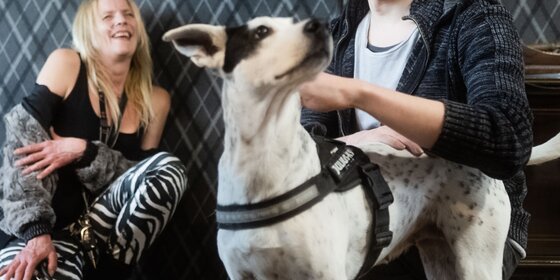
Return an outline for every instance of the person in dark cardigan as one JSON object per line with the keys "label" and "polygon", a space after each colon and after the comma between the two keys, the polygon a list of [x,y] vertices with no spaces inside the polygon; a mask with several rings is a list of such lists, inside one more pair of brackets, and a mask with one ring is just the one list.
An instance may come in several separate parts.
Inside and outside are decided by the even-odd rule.
{"label": "person in dark cardigan", "polygon": [[[479,169],[491,177],[503,180],[511,202],[511,223],[504,252],[503,279],[509,279],[520,259],[525,257],[529,216],[522,204],[527,192],[523,169],[530,155],[532,144],[532,117],[524,87],[524,74],[521,42],[508,11],[497,0],[349,0],[341,16],[332,21],[331,28],[334,40],[333,60],[325,73],[320,74],[314,81],[304,84],[300,90],[303,108],[301,123],[310,133],[341,139],[350,144],[371,141],[382,141],[398,149],[406,149],[417,155],[424,152]],[[374,268],[371,274],[384,279],[425,279],[418,251],[414,248],[388,264]]]}

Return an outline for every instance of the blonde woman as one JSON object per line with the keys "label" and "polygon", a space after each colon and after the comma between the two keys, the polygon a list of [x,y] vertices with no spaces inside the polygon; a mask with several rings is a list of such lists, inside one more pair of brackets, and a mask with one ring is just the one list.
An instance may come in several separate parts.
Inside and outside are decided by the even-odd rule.
{"label": "blonde woman", "polygon": [[63,279],[102,279],[102,274],[123,277],[123,270],[130,271],[130,265],[137,261],[161,231],[173,213],[186,187],[186,170],[180,160],[167,153],[157,151],[170,105],[170,97],[164,89],[152,85],[152,66],[147,35],[138,8],[133,0],[85,0],[79,8],[73,26],[74,49],[58,49],[52,53],[39,73],[33,93],[5,116],[7,140],[3,147],[4,156],[0,178],[0,228],[4,236],[0,253],[0,274],[7,279],[31,279],[35,275],[46,278]]}

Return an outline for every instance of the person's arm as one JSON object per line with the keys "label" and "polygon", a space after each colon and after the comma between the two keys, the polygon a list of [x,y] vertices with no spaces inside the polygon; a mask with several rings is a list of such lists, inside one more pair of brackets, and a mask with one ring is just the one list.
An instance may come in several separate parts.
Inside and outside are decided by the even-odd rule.
{"label": "person's arm", "polygon": [[79,62],[75,54],[73,59],[70,50],[60,49],[50,54],[41,70],[32,94],[26,97],[21,105],[17,105],[4,116],[6,134],[6,138],[2,147],[4,155],[0,179],[0,208],[1,212],[0,227],[3,231],[24,240],[27,244],[24,248],[0,273],[11,277],[14,273],[31,277],[36,265],[44,259],[48,257],[49,274],[53,274],[56,267],[56,253],[49,235],[55,222],[55,215],[51,205],[52,196],[56,190],[57,174],[51,174],[38,179],[38,171],[32,171],[24,172],[18,161],[22,157],[14,151],[19,148],[51,140],[47,131],[57,106],[71,89],[72,77],[77,77]]}
{"label": "person's arm", "polygon": [[[66,98],[73,88],[76,82],[80,67],[80,59],[75,51],[68,49],[57,49],[49,55],[36,80],[36,85],[32,94],[24,98],[22,105],[42,126],[45,131],[50,131],[52,120],[56,111],[57,106]],[[86,140],[75,138],[65,138],[57,137],[53,133],[52,138],[20,147],[13,152],[17,155],[23,157],[15,164],[24,168],[23,174],[26,175],[32,172],[40,171],[37,175],[37,179],[42,179],[61,167],[69,164],[82,156],[86,147]]]}
{"label": "person's arm", "polygon": [[455,77],[455,82],[463,82],[467,91],[466,104],[449,101],[445,102],[445,119],[441,135],[432,148],[432,152],[447,159],[478,168],[490,176],[500,179],[507,179],[523,169],[530,155],[532,144],[532,116],[525,92],[522,50],[519,37],[509,14],[505,8],[497,5],[486,7],[475,15],[468,10],[464,20],[457,21],[458,31],[457,56],[461,77]]}
{"label": "person's arm", "polygon": [[137,163],[137,161],[129,160],[122,155],[122,153],[116,150],[112,149],[104,143],[99,141],[88,141],[86,149],[83,156],[78,161],[73,164],[77,176],[81,183],[89,190],[94,193],[99,192],[104,187],[118,178],[122,174]]}
{"label": "person's arm", "polygon": [[35,174],[23,175],[21,169],[15,165],[16,157],[13,153],[14,148],[46,140],[49,136],[37,120],[32,117],[21,105],[18,105],[4,116],[6,128],[6,138],[2,148],[4,156],[0,173],[0,228],[5,232],[24,240],[26,244],[23,250],[15,256],[14,260],[0,271],[0,276],[5,273],[9,276],[18,273],[32,275],[36,265],[44,259],[48,257],[49,274],[53,274],[56,269],[56,252],[49,236],[55,221],[55,215],[51,205],[52,196],[55,192],[58,179],[56,174],[52,174],[41,180],[36,179]]}
{"label": "person's arm", "polygon": [[[14,151],[20,148],[51,140],[47,129],[52,119],[52,115],[58,105],[70,90],[72,81],[71,77],[77,77],[79,66],[79,59],[76,54],[66,49],[59,49],[50,54],[41,70],[37,80],[37,85],[31,95],[25,98],[22,104],[16,106],[4,117],[6,133],[6,140],[2,148],[4,155],[2,169],[4,173],[1,179],[3,195],[2,209],[4,218],[0,224],[3,230],[20,238],[27,240],[39,235],[50,232],[50,229],[54,223],[54,213],[50,205],[51,199],[56,187],[57,175],[46,176],[41,180],[37,179],[37,170],[24,172],[20,162],[28,157]],[[25,176],[31,172],[34,176]]]}
{"label": "person's arm", "polygon": [[53,172],[63,166],[71,164],[80,180],[88,190],[95,193],[114,180],[137,162],[133,160],[129,160],[124,157],[121,152],[115,150],[100,141],[87,141],[83,139],[71,137],[59,137],[52,131],[53,140],[48,140],[31,143],[15,150],[15,155],[22,155],[23,157],[15,162],[16,166],[22,169],[22,175],[34,174],[39,181],[52,174],[57,174]]}
{"label": "person's arm", "polygon": [[57,135],[51,129],[52,140],[47,140],[37,143],[32,144],[19,148],[14,151],[14,155],[22,155],[24,157],[16,162],[16,166],[23,168],[22,174],[26,175],[38,170],[37,179],[41,180],[59,168],[72,163],[83,156],[85,150],[87,145],[87,141],[83,139],[71,137],[61,137]]}
{"label": "person's arm", "polygon": [[37,179],[35,174],[27,175],[22,174],[22,169],[16,166],[16,156],[12,153],[14,148],[46,140],[49,136],[40,123],[21,105],[18,105],[4,116],[6,127],[6,138],[2,148],[4,156],[0,176],[0,228],[5,232],[13,235],[25,241],[26,245],[7,265],[0,270],[0,276],[5,275],[8,280],[14,275],[20,275],[30,278],[38,264],[47,258],[48,273],[52,276],[57,268],[57,257],[50,235],[55,219],[55,215],[50,203],[56,189],[57,175],[53,174],[41,180]]}
{"label": "person's arm", "polygon": [[34,174],[22,175],[22,168],[16,166],[17,157],[13,153],[15,148],[43,141],[49,138],[48,134],[36,120],[20,105],[16,105],[4,116],[6,138],[2,147],[4,156],[2,164],[0,183],[0,206],[2,213],[0,223],[0,228],[5,232],[27,241],[36,236],[50,232],[55,220],[54,212],[50,204],[52,197],[56,189],[57,174],[52,174],[39,181]]}
{"label": "person's arm", "polygon": [[383,88],[357,79],[345,78],[329,74],[322,73],[313,81],[302,86],[300,90],[303,106],[318,111],[328,111],[346,108],[358,108],[367,112],[384,124],[390,127],[425,148],[431,148],[437,139],[441,131],[444,115],[444,106],[442,102],[430,100],[401,93],[396,91]]}

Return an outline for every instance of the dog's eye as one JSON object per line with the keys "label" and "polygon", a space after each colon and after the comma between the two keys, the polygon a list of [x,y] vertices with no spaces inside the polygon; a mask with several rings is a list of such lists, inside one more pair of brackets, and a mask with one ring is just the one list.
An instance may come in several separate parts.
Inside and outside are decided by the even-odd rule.
{"label": "dog's eye", "polygon": [[259,26],[258,26],[255,31],[254,36],[255,39],[260,40],[264,38],[268,35],[270,31],[269,28],[263,25]]}

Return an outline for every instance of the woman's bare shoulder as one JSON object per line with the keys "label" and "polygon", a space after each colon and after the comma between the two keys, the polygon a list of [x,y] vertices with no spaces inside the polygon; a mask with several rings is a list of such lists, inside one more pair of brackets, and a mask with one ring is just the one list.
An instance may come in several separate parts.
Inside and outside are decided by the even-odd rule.
{"label": "woman's bare shoulder", "polygon": [[80,58],[78,54],[75,50],[64,48],[60,48],[52,52],[47,59],[38,76],[36,82],[39,84],[47,86],[50,91],[64,98],[72,89],[77,79],[80,67]]}
{"label": "woman's bare shoulder", "polygon": [[163,109],[167,111],[169,109],[170,105],[170,95],[167,90],[159,86],[153,86],[152,96],[152,100],[154,109],[158,111]]}

